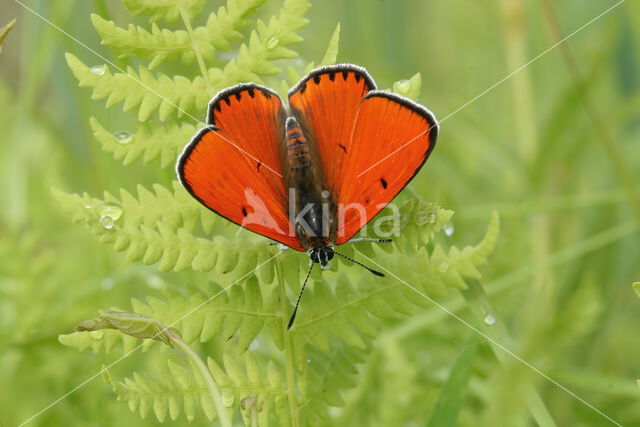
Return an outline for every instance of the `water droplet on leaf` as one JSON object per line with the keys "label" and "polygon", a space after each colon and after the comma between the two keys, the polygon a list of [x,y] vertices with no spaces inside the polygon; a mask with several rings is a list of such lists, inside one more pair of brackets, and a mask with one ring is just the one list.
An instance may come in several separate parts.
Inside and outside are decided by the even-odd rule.
{"label": "water droplet on leaf", "polygon": [[113,228],[114,224],[114,220],[111,216],[107,215],[102,215],[99,220],[101,224],[105,229],[109,229]]}
{"label": "water droplet on leaf", "polygon": [[108,68],[107,66],[103,64],[104,65],[97,65],[90,68],[90,72],[98,76],[102,76],[103,75],[107,72]]}
{"label": "water droplet on leaf", "polygon": [[101,281],[101,288],[105,291],[107,291],[113,288],[114,284],[114,282],[113,278],[109,277],[106,278]]}
{"label": "water droplet on leaf", "polygon": [[452,236],[454,232],[454,226],[450,224],[444,228],[444,231],[445,235],[450,236]]}
{"label": "water droplet on leaf", "polygon": [[115,222],[122,216],[123,212],[122,206],[115,202],[103,202],[99,207],[99,214],[102,216],[110,216]]}
{"label": "water droplet on leaf", "polygon": [[127,131],[125,130],[121,130],[117,131],[113,134],[116,139],[118,143],[126,145],[127,144],[131,143],[133,140],[133,135]]}
{"label": "water droplet on leaf", "polygon": [[280,41],[278,37],[277,36],[273,36],[269,38],[266,43],[266,47],[269,49],[273,49],[274,48],[278,45]]}
{"label": "water droplet on leaf", "polygon": [[100,330],[98,331],[91,331],[89,334],[89,336],[93,339],[98,341],[99,340],[103,339],[104,335],[104,331]]}
{"label": "water droplet on leaf", "polygon": [[439,267],[439,271],[440,273],[444,273],[448,270],[449,266],[449,263],[447,262],[443,262]]}
{"label": "water droplet on leaf", "polygon": [[490,326],[494,325],[496,322],[496,320],[494,316],[490,313],[486,315],[484,319],[485,324],[486,324]]}

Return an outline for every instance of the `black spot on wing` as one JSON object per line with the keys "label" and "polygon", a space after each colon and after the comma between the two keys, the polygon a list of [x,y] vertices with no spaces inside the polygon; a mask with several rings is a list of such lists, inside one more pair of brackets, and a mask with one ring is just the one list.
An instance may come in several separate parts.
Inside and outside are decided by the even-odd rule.
{"label": "black spot on wing", "polygon": [[380,182],[383,188],[386,189],[387,189],[388,185],[387,181],[384,178],[380,178]]}
{"label": "black spot on wing", "polygon": [[319,84],[320,82],[320,75],[315,75],[313,78],[313,80],[315,84]]}
{"label": "black spot on wing", "polygon": [[340,144],[338,144],[341,149],[346,153],[347,153],[347,149],[344,145]]}
{"label": "black spot on wing", "polygon": [[260,167],[262,166],[262,162],[260,160],[257,164],[256,168],[256,172],[259,173]]}
{"label": "black spot on wing", "polygon": [[248,213],[247,212],[246,207],[243,206],[242,209],[242,213],[244,217],[247,217]]}

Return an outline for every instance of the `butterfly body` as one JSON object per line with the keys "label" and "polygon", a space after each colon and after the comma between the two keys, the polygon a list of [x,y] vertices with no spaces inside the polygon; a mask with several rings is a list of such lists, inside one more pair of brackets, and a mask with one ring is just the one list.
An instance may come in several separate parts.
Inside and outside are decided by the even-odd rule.
{"label": "butterfly body", "polygon": [[[329,191],[325,188],[317,152],[312,147],[295,117],[289,116],[285,123],[288,167],[285,171],[286,180],[288,191],[288,213],[297,238],[303,248],[308,251],[328,247],[334,244],[336,231],[335,222],[335,204]],[[319,260],[327,257],[318,257]],[[326,265],[326,261],[321,264]],[[312,260],[317,257],[313,256]]]}

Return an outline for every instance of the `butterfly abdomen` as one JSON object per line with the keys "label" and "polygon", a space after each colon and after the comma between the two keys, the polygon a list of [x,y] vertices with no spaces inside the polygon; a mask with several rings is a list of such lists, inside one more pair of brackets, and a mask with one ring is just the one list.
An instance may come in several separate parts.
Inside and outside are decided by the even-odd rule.
{"label": "butterfly abdomen", "polygon": [[310,166],[311,164],[311,158],[309,145],[306,140],[303,134],[300,126],[295,118],[289,117],[286,122],[287,144],[287,155],[289,159],[289,164],[292,169],[298,169]]}

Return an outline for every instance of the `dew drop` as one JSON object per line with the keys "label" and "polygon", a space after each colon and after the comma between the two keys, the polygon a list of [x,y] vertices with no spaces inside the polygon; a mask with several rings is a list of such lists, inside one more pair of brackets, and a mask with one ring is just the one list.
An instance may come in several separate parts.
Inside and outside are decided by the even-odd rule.
{"label": "dew drop", "polygon": [[312,363],[311,362],[311,359],[307,359],[306,362],[308,364]]}
{"label": "dew drop", "polygon": [[440,264],[439,268],[439,272],[441,273],[445,273],[449,268],[449,264],[448,262],[444,262]]}
{"label": "dew drop", "polygon": [[158,276],[154,274],[152,274],[148,276],[147,281],[147,285],[152,288],[157,289],[162,289],[164,286],[164,282],[161,277]]}
{"label": "dew drop", "polygon": [[437,218],[437,214],[433,211],[420,211],[422,212],[417,212],[415,216],[415,221],[417,225],[424,225],[435,222]]}
{"label": "dew drop", "polygon": [[273,36],[269,38],[266,43],[266,47],[269,49],[273,49],[274,48],[279,44],[280,40],[277,36]]}
{"label": "dew drop", "polygon": [[496,320],[494,316],[490,313],[486,315],[484,319],[484,323],[490,326],[494,325],[496,322]]}
{"label": "dew drop", "polygon": [[97,65],[90,68],[90,72],[98,76],[100,76],[104,75],[107,71],[108,70],[107,66],[103,64],[104,65]]}
{"label": "dew drop", "polygon": [[115,202],[102,202],[99,207],[99,212],[100,216],[109,216],[114,220],[112,221],[116,221],[123,215],[123,210],[121,205]]}
{"label": "dew drop", "polygon": [[445,235],[450,236],[452,236],[454,232],[454,226],[450,224],[445,227],[444,226],[444,231]]}
{"label": "dew drop", "polygon": [[188,422],[190,422],[194,420],[194,416],[190,414],[186,416],[188,417],[187,418]]}
{"label": "dew drop", "polygon": [[120,130],[118,131],[117,131],[113,134],[116,139],[118,143],[125,145],[131,143],[133,140],[133,135],[127,131],[125,130]]}
{"label": "dew drop", "polygon": [[249,346],[249,350],[251,351],[255,351],[259,349],[261,345],[258,339],[254,339]]}
{"label": "dew drop", "polygon": [[101,283],[101,288],[105,291],[111,290],[112,289],[114,285],[114,281],[113,278],[108,277],[104,279],[103,279]]}
{"label": "dew drop", "polygon": [[97,341],[103,339],[104,335],[104,331],[100,330],[96,331],[91,331],[89,334],[89,336],[93,339]]}
{"label": "dew drop", "polygon": [[111,216],[107,215],[102,215],[99,220],[101,224],[105,229],[109,229],[113,228],[114,224],[114,220]]}

